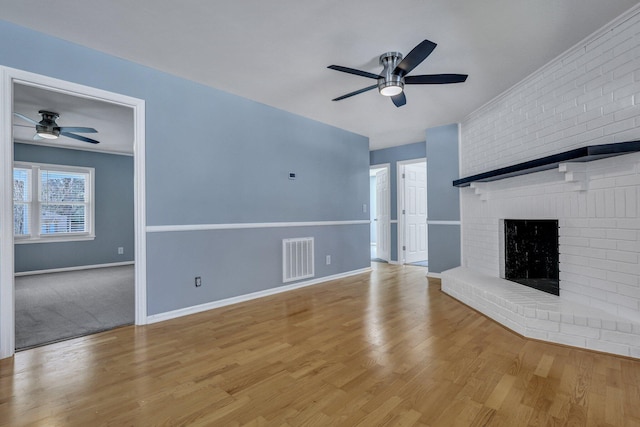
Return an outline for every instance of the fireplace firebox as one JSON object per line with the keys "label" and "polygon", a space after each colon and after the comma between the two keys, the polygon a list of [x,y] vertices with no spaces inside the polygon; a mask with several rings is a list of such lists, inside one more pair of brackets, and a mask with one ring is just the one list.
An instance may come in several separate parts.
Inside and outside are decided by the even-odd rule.
{"label": "fireplace firebox", "polygon": [[559,296],[559,261],[558,220],[522,220],[504,219],[504,234],[505,238],[504,247],[505,260],[504,267],[504,278],[511,281]]}

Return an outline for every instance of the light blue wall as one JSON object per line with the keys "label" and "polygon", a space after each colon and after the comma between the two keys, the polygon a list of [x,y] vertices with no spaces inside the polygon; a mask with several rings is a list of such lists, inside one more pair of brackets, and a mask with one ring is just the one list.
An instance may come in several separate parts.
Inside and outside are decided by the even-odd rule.
{"label": "light blue wall", "polygon": [[[143,99],[146,103],[146,192],[147,226],[263,222],[369,220],[361,205],[369,203],[369,163],[367,138],[276,109],[137,64],[0,21],[0,64]],[[283,285],[275,272],[281,268],[280,239],[292,236],[315,236],[317,256],[332,255],[331,269],[319,266],[317,277],[369,267],[369,226],[364,224],[339,226],[339,234],[324,227],[212,232],[181,232],[147,233],[148,314],[153,314],[212,301],[224,296],[234,296]],[[193,288],[193,276],[210,274],[200,289]],[[295,181],[288,180],[289,171],[298,174]]]}
{"label": "light blue wall", "polygon": [[[390,183],[391,187],[391,220],[397,220],[397,161],[427,158],[427,190],[428,222],[435,221],[436,224],[429,224],[428,231],[429,273],[439,273],[445,270],[460,265],[460,224],[437,224],[439,222],[459,222],[460,212],[458,190],[452,186],[452,181],[458,178],[458,124],[451,124],[426,130],[426,144],[422,142],[402,146],[370,151],[370,165],[390,163],[391,167]],[[398,231],[397,224],[393,223],[391,227],[391,261],[398,261],[397,241]]]}
{"label": "light blue wall", "polygon": [[[96,239],[87,241],[56,243],[32,243],[15,245],[15,271],[18,272],[101,264],[116,262],[133,261],[133,157],[84,151],[70,150],[26,144],[14,144],[14,160],[21,161],[72,166],[83,166],[95,168],[95,225]],[[118,247],[124,248],[124,255],[118,255]]]}
{"label": "light blue wall", "polygon": [[426,153],[428,164],[427,172],[428,228],[429,273],[438,273],[460,265],[460,210],[458,189],[452,185],[452,181],[458,178],[459,174],[458,146],[459,137],[458,124],[452,124],[428,129],[426,133]]}
{"label": "light blue wall", "polygon": [[[426,157],[426,149],[424,141],[416,143],[370,151],[370,165],[378,165],[390,163],[390,208],[391,220],[397,220],[397,161],[417,159]],[[392,261],[398,261],[398,256],[397,245],[398,237],[397,223],[392,223],[390,232],[391,258]]]}
{"label": "light blue wall", "polygon": [[[107,154],[86,151],[72,150],[15,143],[14,148],[14,159],[18,161],[91,167],[95,168],[95,239],[90,241],[15,244],[15,272],[21,272],[129,261],[133,261],[134,247],[134,230],[133,157]],[[117,255],[117,247],[124,247],[124,255]]]}

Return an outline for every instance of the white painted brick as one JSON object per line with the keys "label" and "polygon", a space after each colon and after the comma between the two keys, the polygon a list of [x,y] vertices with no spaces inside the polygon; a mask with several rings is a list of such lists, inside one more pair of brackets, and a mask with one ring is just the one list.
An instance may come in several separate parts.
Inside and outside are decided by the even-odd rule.
{"label": "white painted brick", "polygon": [[627,333],[631,334],[633,329],[632,326],[632,324],[627,322],[618,321],[617,324],[617,330],[620,332]]}
{"label": "white painted brick", "polygon": [[608,239],[589,239],[589,246],[594,248],[607,249],[617,249],[617,241]]}
{"label": "white painted brick", "polygon": [[580,231],[580,235],[584,236],[585,237],[596,239],[604,239],[607,237],[606,230],[604,229],[595,228],[591,228],[589,227],[594,227],[594,225],[590,225],[588,221],[586,221],[586,225],[584,226],[585,228],[581,228]]}
{"label": "white painted brick", "polygon": [[639,302],[640,298],[640,287],[636,285],[637,286],[632,286],[620,284],[616,284],[616,290],[621,296],[630,298]]}
{"label": "white painted brick", "polygon": [[549,312],[549,316],[548,317],[550,321],[559,322],[561,321],[561,314],[558,312]]}
{"label": "white painted brick", "polygon": [[571,313],[561,313],[561,323],[572,324],[573,324],[574,319],[573,318],[573,314]]}
{"label": "white painted brick", "polygon": [[637,347],[640,347],[640,336],[634,335],[633,334],[614,331],[606,331],[602,330],[601,339],[605,341],[620,344]]}
{"label": "white painted brick", "polygon": [[[623,295],[616,293],[609,293],[607,296],[607,302],[615,305],[618,309],[621,307],[626,307],[632,309],[638,309],[638,302],[636,299]],[[629,329],[630,332],[630,326]]]}
{"label": "white painted brick", "polygon": [[631,347],[629,345],[625,345],[616,343],[599,340],[594,340],[588,339],[587,341],[586,348],[592,349],[592,350],[610,353],[626,356],[629,356]]}
{"label": "white painted brick", "polygon": [[[610,92],[614,93],[614,101],[616,98],[616,93],[620,93],[620,89],[632,86],[634,82],[633,71],[635,71],[635,64],[631,63],[632,65],[627,68],[619,68],[615,70],[611,76],[612,80],[604,85],[603,84],[602,90],[606,93]],[[633,94],[633,89],[627,93],[627,97],[628,96]]]}
{"label": "white painted brick", "polygon": [[524,336],[534,339],[548,341],[548,332],[530,328],[525,328]]}
{"label": "white painted brick", "polygon": [[607,259],[628,263],[632,263],[637,264],[638,262],[638,255],[637,253],[618,251],[613,250],[609,250],[607,253]]}
{"label": "white painted brick", "polygon": [[579,326],[575,325],[561,324],[560,327],[560,332],[567,335],[588,338],[596,339],[600,337],[601,330],[593,328],[586,326]]}
{"label": "white painted brick", "polygon": [[639,278],[638,275],[631,274],[614,271],[609,271],[605,273],[608,281],[620,283],[627,285],[633,286],[637,286],[639,282]]}
{"label": "white painted brick", "polygon": [[640,333],[637,325],[640,325],[640,309],[630,309],[622,307],[619,310],[619,316],[628,319],[633,322],[632,327],[632,335],[640,337]]}
{"label": "white painted brick", "polygon": [[634,219],[628,218],[630,219],[619,219],[617,220],[617,224],[618,228],[630,229],[635,230],[640,229],[640,218],[632,218]]}
{"label": "white painted brick", "polygon": [[574,315],[574,324],[578,326],[587,326],[587,317],[578,315]]}
{"label": "white painted brick", "polygon": [[626,209],[626,194],[623,188],[614,188],[615,214],[616,217],[625,217]]}
{"label": "white painted brick", "polygon": [[[640,268],[638,264],[640,251],[640,155],[626,155],[587,163],[586,190],[575,191],[575,184],[566,183],[557,171],[548,171],[497,181],[486,186],[485,201],[463,188],[461,195],[464,264],[491,275],[499,275],[500,256],[497,226],[499,218],[558,218],[560,222],[561,299],[578,301],[633,320],[640,319]],[[640,16],[635,16],[591,42],[586,47],[573,50],[513,88],[495,101],[470,114],[461,125],[461,177],[587,145],[640,139],[640,36]],[[534,313],[522,306],[505,314],[504,307],[481,303],[516,324],[514,316]],[[595,327],[599,321],[610,331],[611,321],[586,315],[586,325],[582,325],[581,315],[575,313],[573,326]],[[622,354],[629,354],[628,346],[593,344],[590,338],[587,347]],[[539,308],[535,313],[537,321],[562,320],[558,311],[548,311],[547,319]]]}
{"label": "white painted brick", "polygon": [[615,183],[614,185],[623,187],[628,186],[635,186],[640,185],[640,176],[636,174],[629,174],[631,175],[627,175],[621,176],[616,178]]}
{"label": "white painted brick", "polygon": [[548,338],[550,341],[565,345],[573,346],[578,347],[585,348],[587,344],[587,340],[586,337],[582,337],[569,334],[559,333],[554,333],[550,332],[548,335]]}
{"label": "white painted brick", "polygon": [[615,194],[612,190],[613,189],[609,189],[609,191],[605,191],[604,193],[605,197],[605,208],[606,216],[610,218],[616,216],[615,197],[614,198]]}
{"label": "white painted brick", "polygon": [[[613,49],[613,53],[614,57],[621,56],[637,47],[637,43],[634,37],[628,36],[625,40],[618,43]],[[625,33],[617,33],[619,38],[625,37]]]}
{"label": "white painted brick", "polygon": [[589,318],[588,321],[588,326],[595,329],[601,329],[602,327],[602,320],[598,318]]}
{"label": "white painted brick", "polygon": [[527,322],[527,327],[543,331],[552,332],[558,332],[560,328],[560,324],[557,322],[549,320],[529,319]]}
{"label": "white painted brick", "polygon": [[[599,110],[604,116],[604,106],[614,103],[613,97],[613,93],[604,93],[604,94],[596,96],[589,100],[584,103],[586,111],[595,110]],[[613,120],[612,113],[611,115],[611,121]],[[598,91],[592,91],[595,93]],[[599,125],[599,127],[603,125]]]}
{"label": "white painted brick", "polygon": [[617,328],[616,321],[611,319],[602,319],[602,329],[604,330],[615,331]]}
{"label": "white painted brick", "polygon": [[564,236],[560,236],[559,239],[559,243],[562,245],[568,245],[576,247],[585,247],[585,248],[590,246],[590,242],[589,239],[585,238],[575,237]]}
{"label": "white painted brick", "polygon": [[536,309],[536,318],[543,320],[548,320],[549,318],[549,312],[546,310],[542,310],[538,309],[537,311]]}
{"label": "white painted brick", "polygon": [[[603,127],[604,135],[609,135],[632,129],[636,126],[635,121],[629,117],[629,119],[618,121]],[[630,107],[633,101],[629,100],[627,105],[622,105],[619,107]],[[605,107],[605,114],[607,110]],[[618,101],[619,104],[622,101]],[[616,112],[618,109],[616,107]]]}
{"label": "white painted brick", "polygon": [[635,232],[623,229],[611,229],[606,231],[606,238],[613,239],[621,240],[636,241],[637,239],[637,233]]}
{"label": "white painted brick", "polygon": [[626,210],[625,215],[628,217],[636,217],[637,213],[637,202],[636,191],[632,188],[625,188],[625,196],[626,202],[625,206]]}
{"label": "white painted brick", "polygon": [[629,274],[636,275],[640,274],[640,266],[637,264],[625,263],[611,260],[607,260],[592,258],[590,261],[590,265],[594,268],[609,271],[614,271],[621,272]]}
{"label": "white painted brick", "polygon": [[617,223],[615,219],[597,219],[593,218],[588,220],[588,224],[587,227],[596,228],[613,228],[617,227]]}
{"label": "white painted brick", "polygon": [[640,140],[640,129],[637,128],[640,126],[640,117],[636,117],[634,120],[635,124],[634,128],[627,131],[620,132],[613,135],[613,142],[624,142],[631,141]]}

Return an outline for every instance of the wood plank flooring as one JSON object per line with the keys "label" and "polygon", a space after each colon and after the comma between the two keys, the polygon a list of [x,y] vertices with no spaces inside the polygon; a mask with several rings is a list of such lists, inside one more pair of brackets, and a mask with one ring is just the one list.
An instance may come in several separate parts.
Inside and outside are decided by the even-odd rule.
{"label": "wood plank flooring", "polygon": [[584,426],[640,426],[640,361],[523,339],[441,292],[439,280],[426,280],[423,268],[374,263],[373,272],[144,327],[129,327],[17,353],[14,358],[0,361],[0,426],[145,426],[168,425],[236,426]]}

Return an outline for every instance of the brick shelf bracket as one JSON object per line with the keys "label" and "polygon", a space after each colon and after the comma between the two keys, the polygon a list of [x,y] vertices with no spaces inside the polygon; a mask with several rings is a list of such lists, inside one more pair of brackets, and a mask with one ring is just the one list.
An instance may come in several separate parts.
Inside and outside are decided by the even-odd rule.
{"label": "brick shelf bracket", "polygon": [[586,191],[588,188],[588,175],[587,164],[581,162],[579,163],[562,163],[558,165],[558,170],[560,173],[564,173],[564,181],[569,183],[573,183],[575,184],[573,188],[574,191]]}
{"label": "brick shelf bracket", "polygon": [[474,194],[479,196],[481,201],[485,201],[488,200],[488,183],[480,182],[473,182],[471,183],[470,184],[470,188],[474,189]]}

